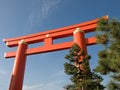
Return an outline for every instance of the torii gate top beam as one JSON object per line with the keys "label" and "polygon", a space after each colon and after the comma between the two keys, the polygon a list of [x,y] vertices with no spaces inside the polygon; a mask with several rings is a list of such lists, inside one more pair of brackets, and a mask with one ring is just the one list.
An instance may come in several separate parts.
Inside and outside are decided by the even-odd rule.
{"label": "torii gate top beam", "polygon": [[[73,36],[73,33],[76,28],[80,28],[82,30],[86,33],[95,31],[95,30],[97,26],[97,24],[100,18],[99,18],[89,21],[78,24],[73,25],[69,26],[68,26],[61,28],[56,29],[43,32],[35,34],[33,34],[25,36],[17,37],[18,38],[3,39],[3,40],[6,44],[9,47],[13,47],[18,46],[18,42],[22,40],[23,38],[24,40],[27,44],[31,44],[40,42],[44,42],[44,46],[35,48],[31,48],[27,50],[26,54],[28,55],[40,53],[53,51],[66,49],[70,48],[73,43],[73,41],[69,42],[62,43],[58,44],[54,44],[52,43],[54,39],[62,38],[70,36]],[[88,45],[95,44],[96,42],[96,38],[94,37],[90,38],[86,38],[86,44]],[[7,52],[5,55],[6,58],[15,57],[16,52]],[[105,16],[102,18],[107,19],[108,19],[108,16]],[[49,44],[49,48],[48,46]]]}
{"label": "torii gate top beam", "polygon": [[[55,51],[60,50],[66,49],[70,48],[73,44],[73,43],[77,43],[81,48],[82,49],[85,51],[85,55],[87,55],[87,45],[95,44],[96,43],[96,39],[95,37],[89,38],[85,38],[85,33],[95,31],[96,27],[97,27],[97,23],[99,20],[100,19],[95,19],[90,21],[65,27],[40,33],[24,36],[16,38],[6,39],[3,40],[6,44],[9,47],[13,47],[18,46],[18,47],[17,51],[11,52],[9,52],[5,53],[5,57],[8,58],[15,57],[15,61],[14,63],[13,70],[11,78],[10,87],[9,85],[9,90],[22,90],[23,82],[24,78],[24,74],[26,61],[26,56],[29,55],[40,53]],[[54,44],[53,41],[55,39],[67,37],[69,36],[73,36],[74,38],[74,40],[72,41],[62,43]],[[44,45],[42,46],[37,47],[33,48],[28,48],[28,44],[38,43],[39,42],[44,42]],[[105,19],[108,19],[108,17],[106,16],[102,17]],[[85,57],[80,57],[83,58]],[[81,58],[80,61],[82,60]]]}

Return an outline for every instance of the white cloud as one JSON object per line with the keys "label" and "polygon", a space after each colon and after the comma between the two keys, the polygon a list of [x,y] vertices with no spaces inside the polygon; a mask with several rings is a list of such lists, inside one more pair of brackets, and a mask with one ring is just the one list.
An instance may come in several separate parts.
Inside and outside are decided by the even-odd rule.
{"label": "white cloud", "polygon": [[[61,70],[57,72],[52,74],[52,75],[49,76],[51,80],[52,81],[48,80],[48,82],[43,83],[39,83],[31,85],[25,85],[23,86],[23,90],[64,90],[64,88],[63,88],[65,83],[66,83],[65,79],[64,78],[62,79],[59,78],[62,77],[64,75],[65,75],[63,70]],[[57,79],[56,80],[56,78],[57,78]]]}
{"label": "white cloud", "polygon": [[[30,30],[30,32],[34,24],[39,24],[40,26],[43,21],[44,20],[48,18],[51,12],[53,12],[53,10],[55,10],[58,6],[59,8],[59,6],[62,1],[63,0],[33,0],[32,5],[30,8],[32,9],[30,10],[28,18],[25,25],[26,25],[25,28],[25,30],[28,30],[26,31]],[[27,31],[26,33],[28,33]]]}
{"label": "white cloud", "polygon": [[51,75],[51,78],[56,78],[61,77],[65,75],[64,70],[61,70]]}
{"label": "white cloud", "polygon": [[41,9],[42,17],[47,17],[50,11],[52,11],[53,8],[54,10],[57,6],[58,8],[58,6],[62,0],[43,0],[42,7],[41,6],[42,11]]}
{"label": "white cloud", "polygon": [[64,81],[60,80],[62,81],[52,81],[48,83],[43,84],[39,83],[34,85],[25,85],[23,86],[23,90],[64,90],[63,87],[59,86],[59,84],[60,84]]}
{"label": "white cloud", "polygon": [[45,85],[42,84],[39,84],[35,85],[25,85],[23,86],[23,90],[39,90],[37,89],[41,87]]}
{"label": "white cloud", "polygon": [[58,6],[59,8],[59,6],[62,1],[63,0],[42,0],[39,2],[40,8],[39,6],[38,13],[36,15],[37,19],[41,21],[47,18],[53,10],[55,10]]}

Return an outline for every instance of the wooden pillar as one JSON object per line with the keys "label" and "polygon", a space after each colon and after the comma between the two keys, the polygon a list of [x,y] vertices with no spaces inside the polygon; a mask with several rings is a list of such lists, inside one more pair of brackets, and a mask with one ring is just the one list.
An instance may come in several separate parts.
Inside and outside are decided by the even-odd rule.
{"label": "wooden pillar", "polygon": [[[85,52],[85,55],[80,57],[82,58],[78,61],[81,62],[83,59],[84,58],[87,56],[87,49],[85,36],[84,31],[80,30],[80,28],[76,28],[75,32],[74,30],[74,36],[73,34],[74,38],[74,43],[78,44],[81,49]],[[80,69],[84,70],[84,67],[83,69],[82,65],[75,63],[75,66],[80,68]],[[86,90],[84,86],[83,86],[78,90]],[[81,79],[82,82],[84,79]],[[88,64],[89,66],[89,61]]]}
{"label": "wooden pillar", "polygon": [[73,33],[74,39],[74,43],[78,44],[83,51],[84,49],[85,55],[86,57],[87,53],[87,49],[86,44],[85,34],[83,30],[80,30],[80,28],[76,28],[76,29]]}
{"label": "wooden pillar", "polygon": [[26,56],[27,44],[23,41],[25,40],[21,40],[19,43],[18,48],[15,59],[13,68],[11,80],[9,88],[9,90],[22,90],[22,87],[24,78],[24,74],[26,62]]}

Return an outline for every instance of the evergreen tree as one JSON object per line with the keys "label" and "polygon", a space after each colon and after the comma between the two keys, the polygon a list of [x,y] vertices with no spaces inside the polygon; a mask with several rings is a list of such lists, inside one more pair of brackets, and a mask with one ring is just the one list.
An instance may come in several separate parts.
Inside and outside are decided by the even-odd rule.
{"label": "evergreen tree", "polygon": [[[64,57],[68,60],[64,65],[65,73],[69,75],[70,75],[70,79],[72,83],[73,84],[66,85],[64,88],[67,90],[103,90],[104,88],[100,83],[102,80],[101,76],[97,75],[95,72],[91,72],[90,70],[89,63],[88,63],[91,57],[89,56],[90,55],[86,56],[83,50],[76,44],[74,44],[69,51],[69,54]],[[85,58],[80,58],[83,57]]]}
{"label": "evergreen tree", "polygon": [[105,47],[103,50],[99,51],[98,56],[98,65],[95,70],[97,72],[101,73],[103,75],[110,75],[111,79],[110,83],[107,85],[109,89],[110,90],[120,90],[120,22],[118,20],[114,19],[109,20],[101,19],[98,24],[98,26],[96,30],[97,34],[96,36],[97,38],[97,42],[100,44],[104,45]]}

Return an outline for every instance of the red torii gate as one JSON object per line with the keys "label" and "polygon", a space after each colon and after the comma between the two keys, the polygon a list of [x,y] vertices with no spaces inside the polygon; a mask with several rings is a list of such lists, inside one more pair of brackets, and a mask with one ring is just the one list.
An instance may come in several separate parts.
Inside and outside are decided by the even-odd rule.
{"label": "red torii gate", "polygon": [[[81,48],[85,50],[85,51],[87,55],[87,51],[86,47],[89,45],[92,45],[96,43],[96,39],[95,37],[85,38],[85,33],[94,32],[97,26],[97,22],[98,22],[100,18],[97,19],[85,22],[82,23],[69,26],[52,30],[30,35],[18,37],[17,38],[3,39],[3,40],[9,48],[10,47],[17,47],[18,45],[18,50],[13,52],[6,52],[4,56],[6,58],[10,58],[15,57],[15,60],[12,73],[11,80],[9,88],[9,90],[22,90],[23,81],[24,79],[24,75],[26,60],[26,56],[29,55],[42,53],[56,51],[61,50],[68,49],[74,44],[72,43],[77,43]],[[53,44],[53,40],[66,37],[70,37],[68,36],[72,36],[74,37],[74,41],[71,41],[57,44]],[[28,48],[28,45],[31,44],[35,43],[39,43],[40,42],[44,42],[44,45],[39,47],[32,48]],[[108,16],[105,16],[102,18],[107,19],[108,19]]]}

